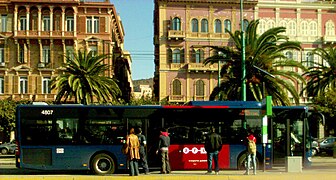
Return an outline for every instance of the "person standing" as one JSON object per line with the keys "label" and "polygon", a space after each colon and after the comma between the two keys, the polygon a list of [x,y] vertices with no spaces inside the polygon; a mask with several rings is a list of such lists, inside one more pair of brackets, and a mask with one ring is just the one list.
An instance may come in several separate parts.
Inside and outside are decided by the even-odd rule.
{"label": "person standing", "polygon": [[247,163],[245,175],[249,175],[249,171],[251,162],[252,160],[253,172],[255,176],[256,174],[256,141],[257,143],[256,138],[253,134],[252,130],[248,130],[247,143]]}
{"label": "person standing", "polygon": [[168,151],[170,144],[170,138],[168,133],[166,129],[162,129],[160,132],[160,135],[158,145],[158,150],[156,151],[157,155],[159,151],[160,152],[161,158],[161,174],[166,174],[171,172],[171,170],[169,160]]}
{"label": "person standing", "polygon": [[206,174],[212,174],[212,164],[214,159],[215,170],[215,174],[218,175],[219,173],[219,169],[218,154],[222,147],[222,141],[221,136],[216,133],[215,131],[215,127],[211,127],[210,129],[210,133],[206,138],[204,146],[207,153],[208,170]]}
{"label": "person standing", "polygon": [[145,172],[143,173],[148,174],[149,174],[149,170],[147,161],[146,150],[145,151],[146,145],[146,139],[144,135],[142,134],[142,130],[141,128],[137,128],[136,130],[136,134],[138,137],[140,145],[140,164],[143,168]]}
{"label": "person standing", "polygon": [[129,134],[126,138],[127,138],[126,142],[128,146],[129,150],[127,156],[129,162],[130,168],[129,176],[138,176],[139,172],[138,165],[138,161],[140,158],[139,150],[140,146],[139,140],[137,135],[136,137],[135,133],[134,128],[131,128]]}

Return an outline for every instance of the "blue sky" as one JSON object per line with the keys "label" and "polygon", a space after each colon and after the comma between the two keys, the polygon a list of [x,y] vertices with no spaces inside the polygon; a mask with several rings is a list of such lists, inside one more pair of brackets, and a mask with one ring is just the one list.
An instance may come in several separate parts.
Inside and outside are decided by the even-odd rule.
{"label": "blue sky", "polygon": [[124,42],[124,49],[130,52],[132,57],[132,80],[145,79],[150,78],[154,76],[154,54],[153,37],[153,15],[154,5],[153,0],[110,0],[115,6],[118,14],[120,15],[124,28],[125,33]]}

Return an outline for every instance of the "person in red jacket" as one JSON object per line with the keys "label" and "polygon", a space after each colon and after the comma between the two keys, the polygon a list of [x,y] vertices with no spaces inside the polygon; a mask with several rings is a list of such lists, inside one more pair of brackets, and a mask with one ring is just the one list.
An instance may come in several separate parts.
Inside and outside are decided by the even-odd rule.
{"label": "person in red jacket", "polygon": [[253,170],[253,174],[256,175],[256,141],[257,143],[256,138],[253,134],[253,132],[250,128],[248,131],[247,142],[247,150],[248,148],[247,155],[247,163],[245,175],[249,175],[249,171],[251,162],[252,161]]}

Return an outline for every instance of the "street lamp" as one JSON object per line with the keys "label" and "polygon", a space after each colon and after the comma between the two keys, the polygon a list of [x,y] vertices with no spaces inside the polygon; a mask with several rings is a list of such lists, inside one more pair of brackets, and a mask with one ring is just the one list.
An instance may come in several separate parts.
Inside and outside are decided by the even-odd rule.
{"label": "street lamp", "polygon": [[241,77],[241,95],[242,101],[246,101],[246,80],[245,75],[246,77],[245,60],[245,47],[244,30],[243,12],[243,0],[240,0],[240,11],[241,29],[241,44],[242,48],[241,53],[241,72],[242,70]]}

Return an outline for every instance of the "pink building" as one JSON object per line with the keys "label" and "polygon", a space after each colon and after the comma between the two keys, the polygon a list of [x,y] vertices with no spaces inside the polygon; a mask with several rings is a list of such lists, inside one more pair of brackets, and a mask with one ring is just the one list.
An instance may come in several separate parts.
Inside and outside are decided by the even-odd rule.
{"label": "pink building", "polygon": [[[232,44],[225,29],[233,31],[240,30],[240,1],[224,0],[213,0],[209,1],[195,0],[155,0],[154,21],[155,68],[154,87],[154,95],[158,101],[165,100],[176,103],[183,103],[192,100],[208,100],[211,92],[217,86],[218,80],[218,64],[204,66],[203,61],[214,53],[211,49],[204,46],[231,46]],[[333,12],[335,5],[330,1],[313,1],[289,0],[285,1],[275,0],[267,0],[255,1],[244,1],[242,19],[249,21],[260,18],[259,31],[261,34],[270,28],[278,26],[285,26],[287,29],[286,35],[292,40],[300,41],[304,50],[300,51],[292,51],[284,52],[285,55],[299,61],[303,61],[308,60],[307,66],[311,66],[313,61],[317,62],[321,60],[311,54],[312,50],[327,43],[331,43],[336,40],[335,31],[335,12]],[[305,103],[309,102],[309,98],[303,96],[300,102]],[[298,91],[301,91],[303,84],[296,84]],[[292,69],[294,72],[298,69]]]}

